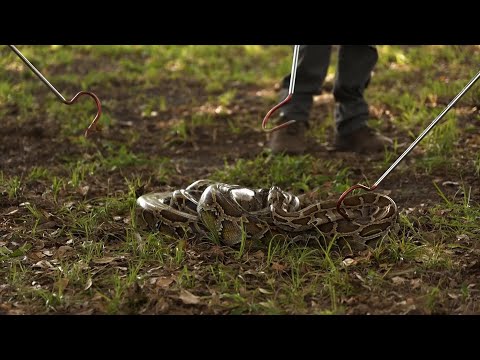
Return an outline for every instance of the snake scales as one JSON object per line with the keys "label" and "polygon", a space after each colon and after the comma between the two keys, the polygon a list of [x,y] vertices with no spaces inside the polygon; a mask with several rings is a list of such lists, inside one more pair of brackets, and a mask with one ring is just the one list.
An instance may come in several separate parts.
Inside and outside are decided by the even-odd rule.
{"label": "snake scales", "polygon": [[160,193],[151,193],[140,196],[137,200],[138,208],[141,216],[150,227],[159,231],[176,237],[207,236],[211,234],[226,245],[234,245],[240,243],[242,239],[261,240],[276,234],[282,234],[293,240],[308,240],[314,238],[329,241],[333,239],[353,249],[361,249],[373,245],[394,227],[398,214],[396,203],[387,196],[377,193],[369,193],[348,197],[344,202],[344,208],[350,220],[346,220],[336,211],[336,201],[309,202],[306,198],[297,197],[274,186],[269,189],[253,189],[205,180],[198,180],[184,189]]}

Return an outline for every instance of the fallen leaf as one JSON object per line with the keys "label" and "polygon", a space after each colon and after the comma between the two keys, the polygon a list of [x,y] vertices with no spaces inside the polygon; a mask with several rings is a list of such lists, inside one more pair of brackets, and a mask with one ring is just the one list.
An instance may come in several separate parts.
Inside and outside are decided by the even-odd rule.
{"label": "fallen leaf", "polygon": [[93,282],[91,278],[88,278],[86,284],[84,288],[85,291],[89,289],[92,286]]}
{"label": "fallen leaf", "polygon": [[273,308],[273,305],[269,302],[259,302],[259,305],[263,306],[267,308]]}
{"label": "fallen leaf", "polygon": [[353,265],[357,263],[357,261],[351,258],[347,258],[342,261],[342,263],[343,265],[348,267],[349,266]]}
{"label": "fallen leaf", "polygon": [[442,182],[442,185],[445,186],[458,186],[459,184],[458,182],[450,181],[446,181]]}
{"label": "fallen leaf", "polygon": [[10,213],[5,214],[6,216],[16,214],[14,213],[18,212],[18,209],[16,209],[9,212]]}
{"label": "fallen leaf", "polygon": [[414,211],[416,209],[414,208],[408,208],[403,210],[405,213],[407,215]]}
{"label": "fallen leaf", "polygon": [[278,271],[282,271],[286,269],[286,265],[283,265],[279,263],[275,262],[273,262],[273,265],[272,263],[271,268]]}
{"label": "fallen leaf", "polygon": [[86,196],[89,190],[89,186],[88,185],[86,186],[79,187],[79,191],[81,195]]}
{"label": "fallen leaf", "polygon": [[261,250],[259,250],[252,255],[255,258],[261,259],[265,257],[265,255],[263,251]]}
{"label": "fallen leaf", "polygon": [[150,273],[156,270],[163,268],[163,266],[159,266],[148,270],[147,273]]}
{"label": "fallen leaf", "polygon": [[258,276],[263,274],[263,272],[260,272],[255,270],[249,269],[250,270],[246,270],[243,274],[244,275],[251,275],[257,277],[258,277]]}
{"label": "fallen leaf", "polygon": [[155,284],[159,287],[165,288],[169,286],[173,281],[173,279],[172,278],[160,277],[156,280]]}
{"label": "fallen leaf", "polygon": [[409,282],[411,283],[412,289],[415,289],[420,287],[422,282],[422,280],[420,279],[413,279]]}
{"label": "fallen leaf", "polygon": [[459,234],[461,235],[457,235],[456,240],[459,241],[463,241],[461,240],[467,241],[471,240],[470,239],[468,235],[464,234]]}
{"label": "fallen leaf", "polygon": [[391,279],[393,283],[393,284],[398,285],[402,284],[404,283],[406,279],[402,277],[398,276],[396,276]]}
{"label": "fallen leaf", "polygon": [[42,251],[44,255],[45,253],[45,255],[50,257],[53,256],[53,252],[50,250],[43,250],[44,251]]}
{"label": "fallen leaf", "polygon": [[197,304],[200,302],[200,298],[186,290],[184,290],[182,289],[179,297],[182,302],[186,304]]}
{"label": "fallen leaf", "polygon": [[259,291],[264,294],[273,294],[273,292],[265,289],[263,288],[258,288]]}
{"label": "fallen leaf", "polygon": [[64,206],[68,209],[70,210],[75,207],[75,202],[71,201],[71,202],[64,203]]}
{"label": "fallen leaf", "polygon": [[44,248],[45,246],[45,242],[42,240],[38,239],[35,243],[35,250],[40,250]]}
{"label": "fallen leaf", "polygon": [[453,299],[457,299],[460,297],[458,295],[450,293],[446,294],[451,298]]}
{"label": "fallen leaf", "polygon": [[94,259],[93,262],[95,264],[106,264],[111,262],[115,260],[117,258],[113,257],[104,257],[102,258]]}
{"label": "fallen leaf", "polygon": [[91,299],[91,301],[95,301],[104,300],[104,298],[103,294],[102,294],[98,292],[96,292],[94,296]]}
{"label": "fallen leaf", "polygon": [[224,258],[225,255],[221,247],[216,245],[211,248],[211,251],[207,251],[207,253],[211,253],[216,256],[219,257]]}
{"label": "fallen leaf", "polygon": [[57,258],[61,258],[65,256],[68,252],[72,251],[74,249],[70,246],[66,245],[64,246],[60,246],[57,250],[55,254],[55,255]]}
{"label": "fallen leaf", "polygon": [[365,280],[360,274],[356,273],[355,274],[355,275],[360,281],[365,282]]}
{"label": "fallen leaf", "polygon": [[45,253],[44,255],[41,251],[35,251],[37,252],[32,252],[27,256],[34,258],[39,261],[40,260],[45,257]]}
{"label": "fallen leaf", "polygon": [[49,261],[45,260],[42,260],[33,265],[34,268],[43,268],[41,269],[49,268],[53,268],[53,266]]}

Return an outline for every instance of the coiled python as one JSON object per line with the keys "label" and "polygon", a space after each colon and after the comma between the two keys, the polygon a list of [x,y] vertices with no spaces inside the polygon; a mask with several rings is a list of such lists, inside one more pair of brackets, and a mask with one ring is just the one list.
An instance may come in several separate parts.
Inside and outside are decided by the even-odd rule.
{"label": "coiled python", "polygon": [[389,197],[378,193],[367,193],[350,197],[344,200],[344,208],[350,220],[346,220],[336,211],[336,201],[309,202],[282,190],[275,186],[269,189],[251,189],[235,185],[219,183],[208,180],[198,180],[184,189],[171,192],[144,194],[137,199],[140,215],[150,227],[176,237],[206,236],[210,234],[223,243],[229,245],[239,244],[243,239],[262,240],[269,235],[282,234],[294,240],[308,240],[313,238],[330,241],[334,239],[341,244],[346,245],[353,249],[361,249],[373,245],[394,227],[398,215],[396,203]]}

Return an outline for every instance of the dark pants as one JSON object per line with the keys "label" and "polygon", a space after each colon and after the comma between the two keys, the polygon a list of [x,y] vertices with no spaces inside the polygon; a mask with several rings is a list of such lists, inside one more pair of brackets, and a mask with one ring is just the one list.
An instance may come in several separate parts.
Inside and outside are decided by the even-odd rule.
{"label": "dark pants", "polygon": [[[364,98],[364,91],[370,81],[371,73],[378,59],[378,55],[375,46],[369,45],[343,45],[339,47],[338,61],[333,92],[336,104],[334,115],[337,132],[341,135],[346,135],[366,125],[369,114],[368,105]],[[313,96],[319,94],[328,70],[332,45],[302,45],[300,47],[294,94],[292,100],[283,107],[281,115],[289,119],[308,122],[313,100]],[[283,79],[281,97],[284,98],[290,83],[290,74]]]}

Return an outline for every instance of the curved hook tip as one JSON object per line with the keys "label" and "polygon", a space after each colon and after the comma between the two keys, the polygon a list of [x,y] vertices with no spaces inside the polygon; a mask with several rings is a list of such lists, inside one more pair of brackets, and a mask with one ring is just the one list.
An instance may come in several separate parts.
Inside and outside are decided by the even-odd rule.
{"label": "curved hook tip", "polygon": [[263,127],[264,132],[269,133],[279,130],[283,128],[285,128],[292,124],[296,122],[296,120],[288,120],[290,121],[286,121],[286,122],[276,126],[270,129],[265,129],[267,128]]}
{"label": "curved hook tip", "polygon": [[288,94],[286,98],[282,101],[276,105],[267,113],[262,122],[262,130],[269,133],[286,127],[297,121],[295,120],[291,120],[287,121],[284,123],[276,126],[270,129],[267,129],[266,126],[269,120],[273,113],[292,99],[293,94]]}
{"label": "curved hook tip", "polygon": [[92,121],[86,130],[84,135],[85,135],[86,139],[91,133],[96,132],[101,130],[97,127],[97,123],[102,113],[102,111],[101,104],[99,99],[94,93],[87,91],[79,91],[71,100],[64,102],[68,105],[70,105],[74,103],[79,97],[83,95],[87,95],[94,99],[95,102],[97,107],[97,113]]}

